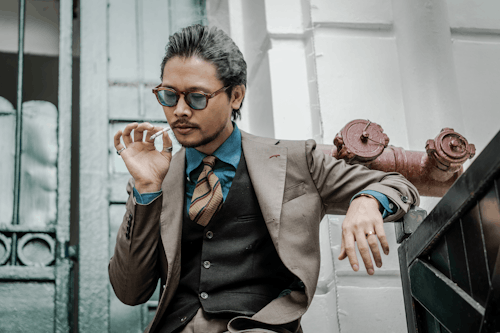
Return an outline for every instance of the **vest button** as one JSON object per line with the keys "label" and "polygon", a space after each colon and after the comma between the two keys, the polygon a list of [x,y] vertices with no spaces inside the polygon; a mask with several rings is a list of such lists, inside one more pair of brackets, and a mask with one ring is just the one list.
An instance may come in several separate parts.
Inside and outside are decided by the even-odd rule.
{"label": "vest button", "polygon": [[206,267],[206,269],[210,268],[211,264],[210,261],[204,261],[203,265],[205,269]]}
{"label": "vest button", "polygon": [[212,239],[213,237],[213,232],[211,231],[207,231],[206,236],[207,239]]}
{"label": "vest button", "polygon": [[202,292],[200,295],[201,298],[205,300],[208,298],[208,294],[206,292]]}

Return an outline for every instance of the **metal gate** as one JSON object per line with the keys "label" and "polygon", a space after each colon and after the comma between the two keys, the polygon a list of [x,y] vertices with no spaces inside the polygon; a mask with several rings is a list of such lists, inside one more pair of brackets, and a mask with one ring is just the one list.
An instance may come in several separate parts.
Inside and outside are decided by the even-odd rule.
{"label": "metal gate", "polygon": [[23,70],[26,0],[19,0],[19,35],[17,97],[16,111],[5,98],[0,98],[0,127],[2,158],[0,169],[2,184],[0,206],[0,332],[69,332],[71,327],[71,278],[72,262],[70,258],[69,236],[70,216],[71,117],[72,85],[72,39],[73,5],[71,0],[60,0],[60,33],[58,95],[58,110],[52,103],[41,101],[23,102]]}
{"label": "metal gate", "polygon": [[500,131],[468,169],[454,184],[414,233],[399,246],[399,255],[408,328],[408,332],[500,332],[500,144]]}

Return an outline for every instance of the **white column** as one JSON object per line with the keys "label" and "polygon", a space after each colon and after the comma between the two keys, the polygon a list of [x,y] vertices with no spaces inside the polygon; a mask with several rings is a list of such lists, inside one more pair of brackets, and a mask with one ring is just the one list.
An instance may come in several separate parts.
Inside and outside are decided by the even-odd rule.
{"label": "white column", "polygon": [[[310,72],[314,68],[308,67],[306,55],[307,45],[311,36],[311,31],[307,29],[308,20],[303,19],[310,15],[304,15],[305,11],[300,0],[285,1],[267,0],[265,4],[267,27],[270,40],[270,48],[268,52],[272,95],[272,104],[274,123],[274,133],[276,138],[291,139],[308,139],[319,135],[320,128],[318,124],[313,124],[313,118],[318,123],[319,117],[312,116],[311,105],[311,95],[309,83]],[[314,108],[315,112],[319,113],[319,108]]]}
{"label": "white column", "polygon": [[108,133],[108,38],[108,10],[107,1],[94,0],[82,2],[80,6],[81,19],[80,98],[80,183],[79,239],[79,277],[78,326],[80,333],[107,332],[109,328],[109,279],[107,269],[109,261],[109,223],[108,216],[109,212],[108,165],[108,148],[107,143],[110,137]]}
{"label": "white column", "polygon": [[452,127],[459,133],[465,130],[463,123],[452,51],[452,43],[446,3],[442,0],[419,1],[407,0],[393,0],[394,24],[399,60],[405,113],[408,133],[409,149],[416,150],[422,150],[427,139],[434,138],[443,127]]}

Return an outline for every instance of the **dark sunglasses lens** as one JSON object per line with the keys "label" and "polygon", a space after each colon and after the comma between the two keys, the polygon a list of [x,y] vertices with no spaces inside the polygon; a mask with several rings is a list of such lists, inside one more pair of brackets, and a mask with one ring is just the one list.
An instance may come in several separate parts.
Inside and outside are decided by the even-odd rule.
{"label": "dark sunglasses lens", "polygon": [[188,93],[186,97],[187,97],[187,101],[189,106],[194,109],[196,110],[200,110],[205,108],[207,104],[207,101],[205,96],[201,94],[197,93]]}
{"label": "dark sunglasses lens", "polygon": [[158,98],[163,106],[166,106],[171,107],[176,105],[178,100],[177,96],[174,92],[167,90],[159,90],[158,93]]}

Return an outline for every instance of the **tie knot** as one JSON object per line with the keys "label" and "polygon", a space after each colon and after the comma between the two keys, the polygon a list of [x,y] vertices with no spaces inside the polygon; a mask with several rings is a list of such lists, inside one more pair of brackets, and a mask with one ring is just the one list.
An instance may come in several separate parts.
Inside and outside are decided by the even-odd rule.
{"label": "tie knot", "polygon": [[215,164],[215,162],[217,158],[215,156],[211,155],[210,156],[206,156],[203,160],[203,162],[206,166],[207,164],[212,168],[212,170]]}

